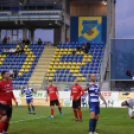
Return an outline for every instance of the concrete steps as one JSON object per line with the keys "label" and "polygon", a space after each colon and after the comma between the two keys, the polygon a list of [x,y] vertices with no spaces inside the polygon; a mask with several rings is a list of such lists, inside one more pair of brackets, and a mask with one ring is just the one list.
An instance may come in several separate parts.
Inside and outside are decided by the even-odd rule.
{"label": "concrete steps", "polygon": [[56,50],[56,47],[49,46],[45,46],[45,47],[41,55],[35,68],[29,81],[29,85],[30,84],[38,86],[41,86],[43,84],[44,78],[45,75],[47,71],[50,64],[52,58]]}

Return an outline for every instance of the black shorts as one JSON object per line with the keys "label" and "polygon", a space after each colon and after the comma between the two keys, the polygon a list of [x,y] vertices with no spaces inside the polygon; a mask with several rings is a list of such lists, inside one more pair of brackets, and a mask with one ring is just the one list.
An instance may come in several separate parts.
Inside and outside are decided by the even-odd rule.
{"label": "black shorts", "polygon": [[77,109],[81,108],[81,99],[80,99],[76,101],[73,100],[72,108]]}
{"label": "black shorts", "polygon": [[12,105],[4,105],[0,104],[0,115],[2,116],[7,115],[7,117],[12,117]]}
{"label": "black shorts", "polygon": [[50,106],[59,105],[60,104],[58,100],[59,99],[51,101],[50,102]]}

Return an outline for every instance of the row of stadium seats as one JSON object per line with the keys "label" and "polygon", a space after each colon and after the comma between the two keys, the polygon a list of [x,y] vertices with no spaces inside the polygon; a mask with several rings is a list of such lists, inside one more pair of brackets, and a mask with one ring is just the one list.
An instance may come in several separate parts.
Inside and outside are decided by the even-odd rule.
{"label": "row of stadium seats", "polygon": [[[96,80],[99,81],[100,79],[100,72],[101,64],[103,56],[104,48],[105,50],[105,44],[99,45],[92,44],[91,47],[90,51],[87,53],[82,52],[84,51],[77,51],[76,46],[77,48],[77,45],[67,45],[63,44],[59,45],[58,45],[55,53],[52,59],[49,67],[46,74],[46,79],[52,80],[57,81],[55,80],[62,81],[72,81],[77,78],[80,81],[88,81],[89,79],[89,74],[91,73],[95,73],[96,77]],[[71,52],[76,51],[75,55]],[[73,48],[71,47],[73,46]]]}
{"label": "row of stadium seats", "polygon": [[61,13],[57,12],[45,12],[47,13],[43,12],[42,13],[40,12],[34,13],[30,12],[32,13],[23,13],[20,15],[59,15]]}
{"label": "row of stadium seats", "polygon": [[[61,48],[77,48],[77,46],[82,47],[82,45],[77,44],[73,45],[69,44],[71,45],[59,45],[56,47]],[[91,45],[91,49],[95,48],[98,49],[103,49],[104,46],[105,48],[105,45]]]}
{"label": "row of stadium seats", "polygon": [[7,16],[7,13],[0,13],[0,16]]}
{"label": "row of stadium seats", "polygon": [[[84,43],[82,42],[60,42],[59,45],[79,45],[77,44],[81,45]],[[90,44],[93,45],[105,45],[105,43],[103,42],[95,42],[97,43],[94,42]]]}
{"label": "row of stadium seats", "polygon": [[54,4],[52,3],[44,3],[40,4],[39,3],[35,4],[27,4],[24,6],[54,6]]}

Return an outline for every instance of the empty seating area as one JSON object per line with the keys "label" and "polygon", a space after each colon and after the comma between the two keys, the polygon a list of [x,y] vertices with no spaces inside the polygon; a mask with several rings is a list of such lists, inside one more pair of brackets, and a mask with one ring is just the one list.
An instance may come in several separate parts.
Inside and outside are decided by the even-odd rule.
{"label": "empty seating area", "polygon": [[27,13],[29,12],[23,13],[19,14],[21,15],[57,15],[61,14],[61,13],[54,11],[50,12],[31,12]]}
{"label": "empty seating area", "polygon": [[[48,70],[47,71],[46,75],[46,79],[56,81],[72,81],[77,78],[80,81],[84,81],[82,82],[89,81],[89,74],[91,73],[95,73],[97,82],[98,81],[100,81],[100,71],[103,54],[105,48],[105,44],[101,43],[95,43],[91,44],[91,48],[88,54],[82,51],[77,51],[76,49],[78,44],[82,45],[82,43],[77,43],[73,42],[71,43],[59,43],[59,45],[58,45],[55,53],[52,59]],[[71,52],[76,51],[75,55]]]}
{"label": "empty seating area", "polygon": [[[42,52],[44,48],[45,44],[45,42],[43,45],[33,44],[29,45],[25,45],[24,48],[24,53],[17,55],[19,54],[13,54],[9,55],[1,54],[0,57],[0,72],[4,70],[16,69],[18,72],[18,76],[13,81],[14,87],[12,88],[17,89],[25,88],[24,87],[25,85],[28,81],[31,76],[32,73],[35,67]],[[17,49],[22,47],[16,44],[9,44],[7,45],[0,45],[0,50],[4,49],[5,48],[15,48]],[[1,75],[0,78],[1,80]]]}

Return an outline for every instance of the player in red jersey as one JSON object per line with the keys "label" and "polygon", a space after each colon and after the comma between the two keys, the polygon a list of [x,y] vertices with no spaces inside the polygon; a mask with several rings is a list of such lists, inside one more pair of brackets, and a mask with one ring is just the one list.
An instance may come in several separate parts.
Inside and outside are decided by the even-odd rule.
{"label": "player in red jersey", "polygon": [[13,90],[12,86],[12,82],[9,77],[10,77],[9,72],[5,71],[2,71],[1,76],[2,74],[2,81],[0,81],[0,113],[1,117],[0,126],[0,134],[2,134],[2,131],[5,134],[7,134],[8,126],[9,126],[9,122],[11,118],[12,114],[12,98],[15,102],[16,106],[18,106],[18,102],[17,102],[12,90]]}
{"label": "player in red jersey", "polygon": [[58,100],[58,94],[59,96],[58,91],[58,90],[56,86],[53,86],[52,81],[49,81],[49,87],[47,89],[47,94],[46,101],[48,101],[48,95],[50,99],[51,114],[50,120],[54,119],[54,105],[56,105],[58,107],[60,115],[64,116],[63,115],[61,110],[61,106]]}
{"label": "player in red jersey", "polygon": [[[77,79],[74,80],[74,84],[71,88],[70,99],[70,101],[73,99],[72,107],[74,112],[74,114],[76,118],[75,123],[77,121],[82,122],[82,118],[81,105],[81,96],[85,95],[84,94],[84,91],[80,85],[78,83]],[[79,119],[78,121],[77,111],[79,115]]]}

